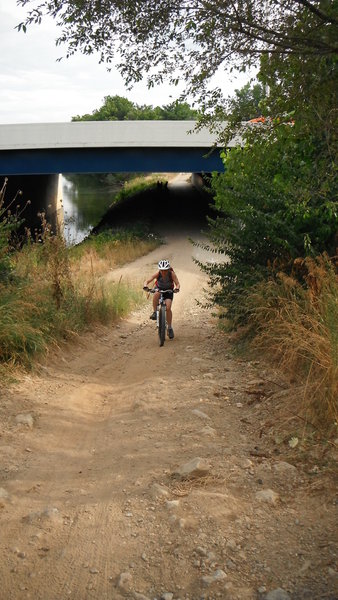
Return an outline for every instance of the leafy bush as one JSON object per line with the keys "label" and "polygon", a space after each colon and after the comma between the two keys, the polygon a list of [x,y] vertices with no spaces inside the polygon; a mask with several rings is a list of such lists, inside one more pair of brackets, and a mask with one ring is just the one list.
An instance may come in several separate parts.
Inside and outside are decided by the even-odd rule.
{"label": "leafy bush", "polygon": [[300,256],[315,256],[326,250],[331,256],[335,251],[337,216],[335,168],[329,156],[324,156],[315,139],[305,140],[299,128],[289,123],[268,125],[247,135],[247,144],[242,148],[231,149],[223,155],[225,173],[214,176],[212,182],[216,207],[219,212],[218,217],[211,222],[210,237],[215,247],[229,257],[230,262],[205,267],[215,291],[214,300],[226,309],[227,315],[235,327],[245,322],[248,315],[242,300],[256,282],[268,278],[277,270],[289,272],[293,260]]}

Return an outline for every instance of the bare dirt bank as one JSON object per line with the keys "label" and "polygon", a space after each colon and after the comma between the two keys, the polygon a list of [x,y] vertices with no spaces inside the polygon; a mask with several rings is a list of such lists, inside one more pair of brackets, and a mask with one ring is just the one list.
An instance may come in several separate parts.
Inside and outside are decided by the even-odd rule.
{"label": "bare dirt bank", "polygon": [[[330,480],[298,463],[294,466],[282,447],[275,448],[264,436],[264,426],[273,413],[273,394],[284,385],[276,373],[268,371],[259,360],[250,363],[234,358],[224,336],[220,335],[209,312],[196,304],[206,282],[191,258],[194,251],[187,239],[187,231],[169,237],[165,247],[110,275],[142,283],[163,255],[172,261],[183,288],[173,303],[175,339],[158,348],[154,324],[149,320],[150,304],[109,330],[98,329],[49,359],[49,364],[1,393],[0,478],[0,599],[7,600],[35,599],[40,600],[104,600],[111,599],[162,600],[215,599],[238,600],[335,599],[336,595],[334,495]],[[194,471],[189,475],[182,475],[182,465],[199,458],[185,469]]]}

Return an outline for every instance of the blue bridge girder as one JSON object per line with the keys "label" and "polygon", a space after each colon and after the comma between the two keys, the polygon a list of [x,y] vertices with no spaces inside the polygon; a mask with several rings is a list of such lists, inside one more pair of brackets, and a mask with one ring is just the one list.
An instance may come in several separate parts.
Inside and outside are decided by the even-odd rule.
{"label": "blue bridge girder", "polygon": [[220,155],[221,148],[215,144],[215,137],[205,128],[196,132],[194,121],[120,121],[98,122],[83,122],[0,125],[0,176],[20,175],[70,173],[141,172],[199,172],[224,171]]}
{"label": "blue bridge girder", "polygon": [[0,151],[0,175],[6,176],[15,175],[85,173],[143,172],[202,172],[223,171],[223,167],[219,152],[214,151],[208,157],[206,149],[193,148],[189,149],[175,148],[135,148],[131,149],[125,148],[76,148],[70,149],[20,150]]}

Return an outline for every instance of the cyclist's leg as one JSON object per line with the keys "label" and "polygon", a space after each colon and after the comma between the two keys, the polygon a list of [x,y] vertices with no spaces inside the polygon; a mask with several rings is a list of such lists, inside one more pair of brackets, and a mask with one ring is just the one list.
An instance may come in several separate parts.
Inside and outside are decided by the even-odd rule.
{"label": "cyclist's leg", "polygon": [[153,308],[154,312],[156,312],[159,299],[160,295],[160,292],[155,292],[153,295]]}
{"label": "cyclist's leg", "polygon": [[159,297],[160,297],[160,293],[159,292],[155,292],[153,295],[153,312],[150,316],[151,321],[152,320],[156,320],[156,314]]}
{"label": "cyclist's leg", "polygon": [[173,339],[174,337],[174,332],[172,326],[172,309],[171,311],[172,300],[170,299],[166,299],[166,303],[167,325],[168,327],[167,331],[169,339]]}
{"label": "cyclist's leg", "polygon": [[171,308],[172,304],[172,300],[171,299],[167,299],[165,300],[166,306],[166,317],[168,328],[171,328],[172,324],[172,312]]}

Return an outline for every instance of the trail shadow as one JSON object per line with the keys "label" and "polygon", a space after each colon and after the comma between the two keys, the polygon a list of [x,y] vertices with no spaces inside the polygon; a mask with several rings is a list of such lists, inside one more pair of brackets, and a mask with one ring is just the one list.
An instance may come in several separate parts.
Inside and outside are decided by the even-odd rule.
{"label": "trail shadow", "polygon": [[111,228],[116,229],[123,227],[132,227],[141,222],[151,230],[166,226],[170,230],[189,226],[202,229],[207,229],[207,216],[213,216],[213,210],[210,204],[212,200],[211,195],[188,184],[183,185],[169,185],[167,188],[159,185],[154,189],[140,192],[113,206],[109,209],[98,224],[92,231],[94,235]]}

